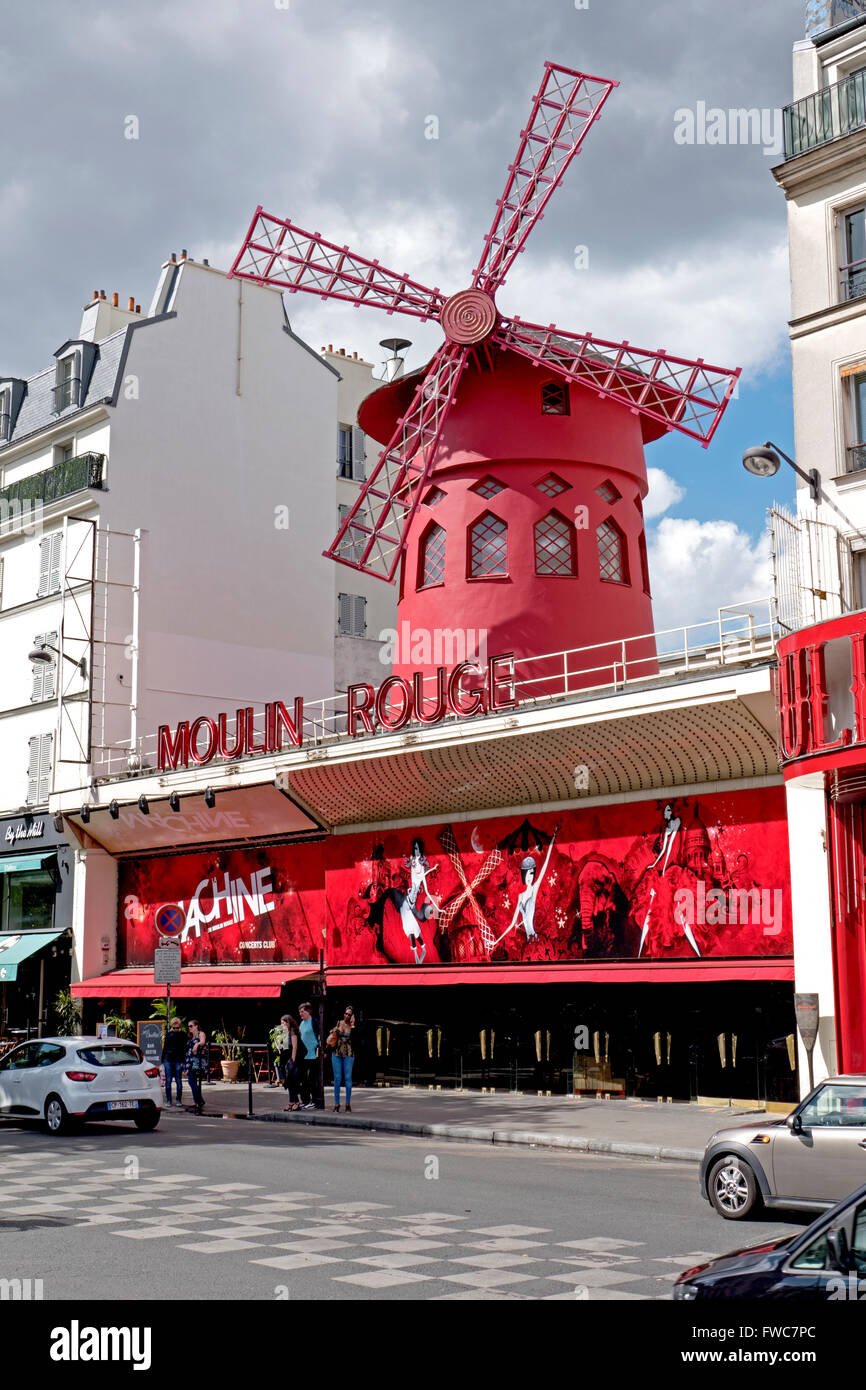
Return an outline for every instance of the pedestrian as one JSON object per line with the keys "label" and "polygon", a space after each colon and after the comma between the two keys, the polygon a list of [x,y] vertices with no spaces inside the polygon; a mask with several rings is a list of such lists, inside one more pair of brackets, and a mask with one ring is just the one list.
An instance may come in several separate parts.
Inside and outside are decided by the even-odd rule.
{"label": "pedestrian", "polygon": [[311,1003],[305,1002],[299,1006],[300,1022],[299,1030],[300,1042],[304,1049],[304,1054],[301,1060],[301,1081],[300,1090],[303,1109],[316,1108],[316,1100],[319,1095],[319,1033],[318,1022],[313,1016]]}
{"label": "pedestrian", "polygon": [[290,1014],[282,1015],[281,1024],[282,1035],[279,1062],[282,1083],[288,1092],[289,1104],[283,1108],[288,1111],[295,1111],[301,1108],[300,1095],[300,1070],[298,1056],[300,1044],[300,1033],[297,1021]]}
{"label": "pedestrian", "polygon": [[346,1113],[351,1113],[352,1073],[354,1058],[352,1036],[355,1025],[355,1019],[352,1007],[348,1005],[343,1015],[327,1038],[332,1050],[332,1063],[334,1082],[334,1111],[340,1113],[341,1082],[345,1089],[346,1100],[345,1107]]}
{"label": "pedestrian", "polygon": [[[161,1057],[164,1070],[166,1105],[170,1108],[180,1108],[182,1103],[183,1082],[182,1077],[187,1045],[187,1041],[182,1032],[181,1018],[173,1017],[164,1038]],[[176,1097],[172,1102],[172,1079],[175,1083]]]}
{"label": "pedestrian", "polygon": [[201,1082],[206,1074],[207,1064],[207,1036],[200,1026],[198,1020],[192,1019],[188,1026],[188,1040],[185,1065],[194,1103],[192,1108],[196,1114],[202,1114],[204,1103],[201,1088]]}

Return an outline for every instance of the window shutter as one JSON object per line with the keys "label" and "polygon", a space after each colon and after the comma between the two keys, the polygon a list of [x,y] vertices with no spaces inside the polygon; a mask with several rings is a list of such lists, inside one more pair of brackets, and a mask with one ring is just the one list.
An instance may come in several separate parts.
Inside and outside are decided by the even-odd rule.
{"label": "window shutter", "polygon": [[49,593],[56,593],[60,591],[61,585],[61,565],[63,545],[63,531],[57,531],[50,536],[51,545],[49,569]]}
{"label": "window shutter", "polygon": [[[58,660],[53,651],[51,664],[42,666],[43,677],[42,694],[41,698],[44,700],[53,699],[56,693],[57,665]],[[57,648],[59,633],[55,631],[48,634],[46,640],[50,646]]]}
{"label": "window shutter", "polygon": [[49,591],[50,560],[51,552],[51,536],[43,538],[40,542],[39,577],[37,595],[41,597],[46,595]]}
{"label": "window shutter", "polygon": [[341,635],[364,636],[366,632],[366,618],[365,614],[366,600],[363,596],[347,594],[339,594],[338,630]]}
{"label": "window shutter", "polygon": [[[32,665],[32,686],[30,699],[33,704],[39,702],[44,698],[42,693],[44,686],[44,677],[47,667],[35,661]],[[35,635],[34,642],[34,647],[38,648],[48,640],[47,634],[43,633]]]}
{"label": "window shutter", "polygon": [[53,735],[49,733],[31,737],[28,744],[29,752],[28,773],[27,804],[34,805],[46,802],[49,797]]}
{"label": "window shutter", "polygon": [[352,428],[352,478],[357,481],[364,481],[366,477],[366,470],[365,463],[366,459],[365,434],[357,425]]}

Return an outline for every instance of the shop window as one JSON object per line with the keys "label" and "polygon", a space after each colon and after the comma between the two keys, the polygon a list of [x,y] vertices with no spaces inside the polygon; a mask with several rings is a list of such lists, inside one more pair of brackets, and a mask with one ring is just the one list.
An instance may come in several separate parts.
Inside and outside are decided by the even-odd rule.
{"label": "shop window", "polygon": [[535,573],[540,576],[555,576],[574,577],[576,573],[576,562],[573,527],[566,519],[556,512],[552,512],[534,525]]}
{"label": "shop window", "polygon": [[566,416],[570,414],[570,401],[568,384],[564,382],[549,382],[543,384],[541,388],[541,410],[543,414],[550,415]]}
{"label": "shop window", "polygon": [[53,736],[50,732],[29,738],[29,752],[27,798],[27,805],[41,805],[47,803],[50,788]]}
{"label": "shop window", "polygon": [[470,489],[488,501],[499,493],[504,490],[504,485],[491,476],[487,476]]}
{"label": "shop window", "polygon": [[446,548],[446,530],[442,527],[433,523],[422,538],[420,550],[418,588],[432,587],[443,583],[444,579]]}
{"label": "shop window", "polygon": [[469,528],[469,575],[473,578],[507,577],[507,527],[505,522],[488,511]]}
{"label": "shop window", "polygon": [[551,473],[534,484],[536,489],[549,498],[554,498],[560,495],[569,488],[570,485],[566,483],[554,473]]}
{"label": "shop window", "polygon": [[52,930],[53,917],[56,894],[56,886],[51,874],[43,870],[4,875],[6,882],[5,930]]}
{"label": "shop window", "polygon": [[604,582],[629,583],[626,553],[625,537],[612,519],[608,518],[597,527],[597,535],[600,577]]}

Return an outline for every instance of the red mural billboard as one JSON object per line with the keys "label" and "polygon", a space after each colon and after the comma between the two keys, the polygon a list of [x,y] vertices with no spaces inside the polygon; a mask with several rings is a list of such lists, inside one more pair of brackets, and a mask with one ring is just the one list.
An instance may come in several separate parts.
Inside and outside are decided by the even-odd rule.
{"label": "red mural billboard", "polygon": [[333,836],[326,841],[145,859],[121,867],[121,958],[128,964],[149,964],[157,937],[153,918],[161,905],[176,903],[185,917],[180,939],[185,963],[264,963],[315,959],[324,940],[329,965],[457,963],[482,967],[488,962],[727,958],[792,954],[788,846],[782,787],[537,814]]}

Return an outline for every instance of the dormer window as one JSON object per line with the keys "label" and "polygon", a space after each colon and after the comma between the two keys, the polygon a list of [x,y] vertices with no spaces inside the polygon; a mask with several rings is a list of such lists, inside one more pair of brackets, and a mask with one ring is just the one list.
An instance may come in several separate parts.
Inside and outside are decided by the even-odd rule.
{"label": "dormer window", "polygon": [[57,360],[54,393],[54,410],[57,414],[70,407],[78,407],[81,403],[81,381],[80,354],[74,350]]}
{"label": "dormer window", "polygon": [[26,394],[27,385],[23,378],[0,378],[0,444],[8,442],[12,437],[23,400]]}
{"label": "dormer window", "polygon": [[549,382],[542,385],[541,392],[541,410],[543,414],[565,416],[570,415],[570,404],[568,383],[562,382]]}
{"label": "dormer window", "polygon": [[0,391],[0,442],[7,442],[11,435],[11,387],[2,387]]}

